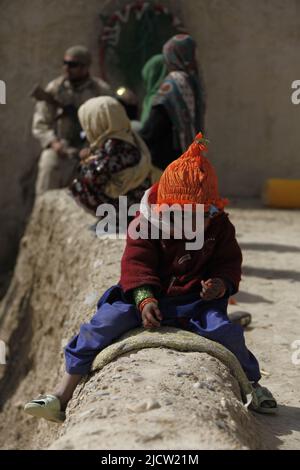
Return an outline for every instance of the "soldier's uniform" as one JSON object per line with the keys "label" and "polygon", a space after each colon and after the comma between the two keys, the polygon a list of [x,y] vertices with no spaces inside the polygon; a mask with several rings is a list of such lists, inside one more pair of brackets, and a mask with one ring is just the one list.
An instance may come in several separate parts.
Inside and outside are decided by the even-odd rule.
{"label": "soldier's uniform", "polygon": [[97,96],[113,94],[108,84],[99,78],[89,77],[84,82],[77,86],[73,85],[66,77],[60,76],[49,83],[46,89],[55,99],[58,102],[65,107],[69,106],[64,113],[60,113],[60,108],[50,103],[43,101],[37,102],[34,114],[32,129],[33,134],[39,141],[43,149],[40,158],[38,176],[36,186],[36,194],[40,194],[49,189],[54,189],[68,186],[71,182],[75,173],[77,162],[76,158],[69,156],[59,156],[56,151],[51,148],[51,143],[56,139],[64,140],[67,148],[74,148],[79,150],[84,147],[80,135],[80,125],[77,116],[77,109],[85,102],[89,99]]}

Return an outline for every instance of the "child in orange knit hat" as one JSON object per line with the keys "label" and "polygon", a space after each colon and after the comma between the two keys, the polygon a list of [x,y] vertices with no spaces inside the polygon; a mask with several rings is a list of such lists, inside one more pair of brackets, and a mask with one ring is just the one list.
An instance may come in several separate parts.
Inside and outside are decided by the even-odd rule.
{"label": "child in orange knit hat", "polygon": [[[216,174],[211,164],[204,154],[207,149],[203,136],[199,134],[195,141],[183,155],[167,167],[158,184],[146,192],[141,204],[141,212],[129,226],[127,242],[121,263],[121,278],[119,284],[108,289],[99,300],[96,313],[90,322],[81,326],[79,334],[74,337],[65,348],[66,372],[61,383],[52,394],[40,397],[26,404],[25,411],[35,416],[59,422],[65,420],[65,409],[80,379],[90,371],[95,356],[123,334],[136,327],[155,328],[166,325],[188,330],[223,345],[237,357],[253,387],[257,400],[254,410],[263,413],[274,413],[277,409],[277,402],[269,391],[258,384],[261,376],[257,360],[245,345],[244,334],[241,326],[230,322],[227,315],[228,297],[238,291],[241,274],[242,254],[235,237],[235,229],[224,210],[227,201],[219,196]],[[204,205],[204,243],[200,249],[187,250],[185,237],[177,239],[173,236],[153,238],[131,237],[132,227],[148,226],[160,220],[156,215],[163,215],[165,209],[174,204],[185,209],[187,204],[192,214],[196,215],[199,204]]]}

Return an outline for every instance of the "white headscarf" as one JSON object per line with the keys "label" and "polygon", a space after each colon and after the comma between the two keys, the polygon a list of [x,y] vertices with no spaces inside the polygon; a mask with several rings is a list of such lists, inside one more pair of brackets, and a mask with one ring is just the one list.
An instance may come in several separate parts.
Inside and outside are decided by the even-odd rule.
{"label": "white headscarf", "polygon": [[124,108],[115,98],[108,96],[102,96],[93,98],[85,102],[78,110],[78,116],[82,127],[93,150],[100,147],[107,139],[112,138],[118,139],[126,142],[138,148],[142,157],[136,166],[127,168],[113,175],[111,179],[105,188],[105,193],[110,197],[115,198],[126,193],[131,190],[136,188],[148,177],[152,170],[151,157],[149,150],[143,140],[131,129],[131,125]]}
{"label": "white headscarf", "polygon": [[134,139],[129,119],[124,108],[115,98],[108,96],[100,96],[88,100],[78,109],[78,116],[82,127],[86,134],[88,140],[93,149],[101,146],[104,141],[110,138],[115,138],[135,145]]}

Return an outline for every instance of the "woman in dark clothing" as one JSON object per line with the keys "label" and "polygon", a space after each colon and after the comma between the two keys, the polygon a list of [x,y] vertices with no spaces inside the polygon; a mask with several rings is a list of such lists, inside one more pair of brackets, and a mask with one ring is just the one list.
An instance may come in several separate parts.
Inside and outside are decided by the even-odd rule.
{"label": "woman in dark clothing", "polygon": [[157,168],[164,169],[170,163],[177,158],[192,141],[194,136],[199,130],[204,131],[205,100],[203,87],[198,73],[196,59],[196,43],[190,35],[177,35],[170,39],[163,47],[163,55],[169,73],[163,82],[153,102],[151,112],[140,133],[150,149],[152,157],[152,162]]}
{"label": "woman in dark clothing", "polygon": [[170,163],[176,159],[181,153],[179,148],[174,146],[173,139],[173,126],[168,114],[163,105],[157,105],[152,108],[148,119],[140,132],[141,136],[146,143],[151,153],[152,161],[153,165],[161,170],[165,169],[168,165]]}

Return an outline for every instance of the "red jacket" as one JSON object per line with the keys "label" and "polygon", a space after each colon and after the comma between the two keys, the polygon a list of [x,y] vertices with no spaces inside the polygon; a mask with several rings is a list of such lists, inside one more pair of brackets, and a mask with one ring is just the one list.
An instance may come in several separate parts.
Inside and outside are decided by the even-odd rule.
{"label": "red jacket", "polygon": [[120,284],[125,293],[139,286],[148,285],[154,287],[156,292],[169,296],[181,295],[201,290],[201,280],[206,280],[213,277],[218,277],[223,279],[228,287],[230,296],[238,291],[241,274],[242,254],[235,237],[235,229],[229,219],[227,214],[223,213],[211,220],[210,226],[205,232],[203,248],[199,250],[185,250],[185,240],[160,240],[142,239],[134,240],[128,237],[126,247],[121,262],[121,275]]}

